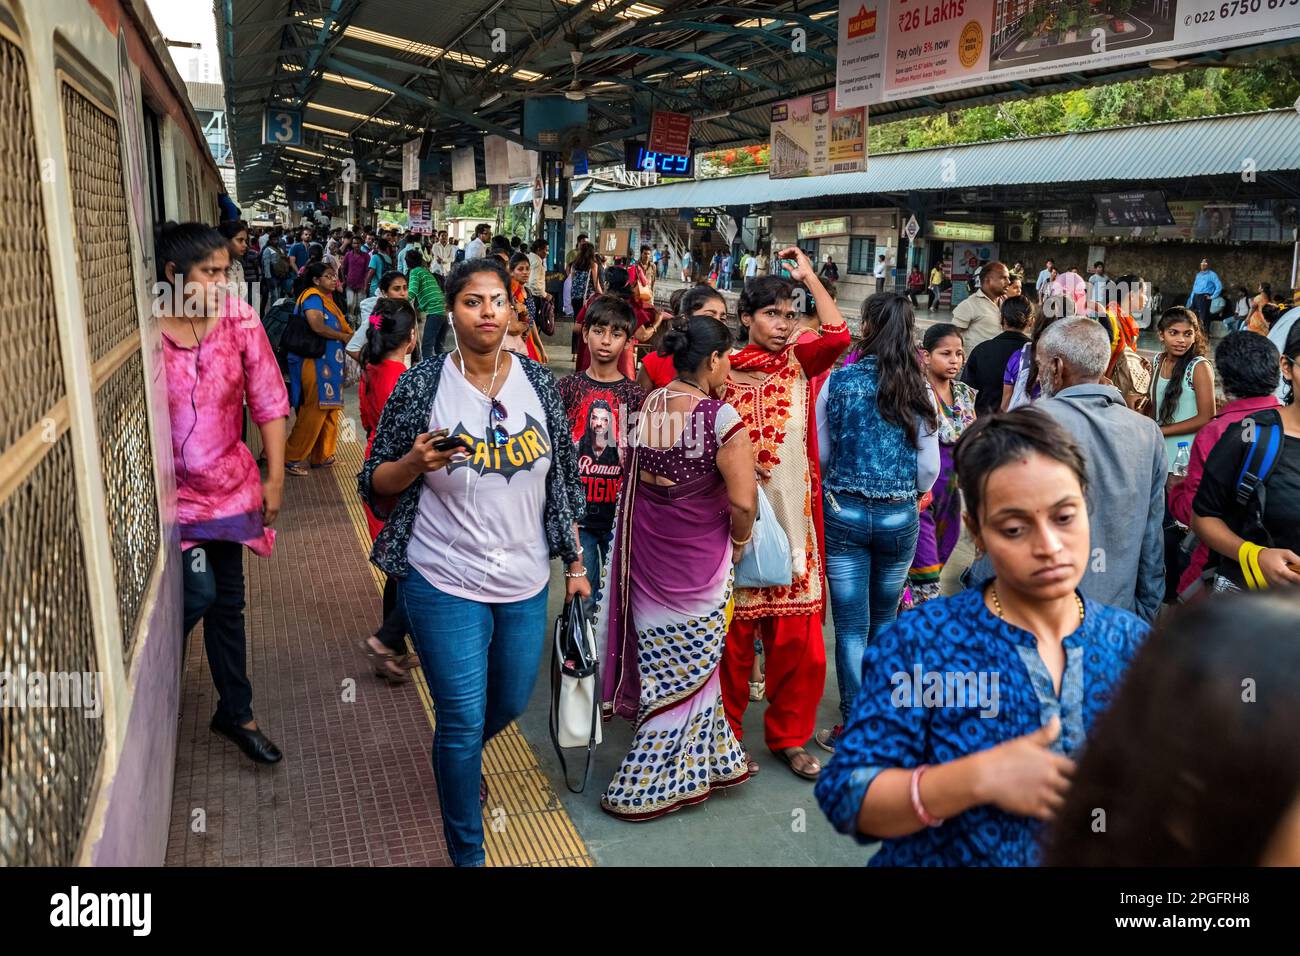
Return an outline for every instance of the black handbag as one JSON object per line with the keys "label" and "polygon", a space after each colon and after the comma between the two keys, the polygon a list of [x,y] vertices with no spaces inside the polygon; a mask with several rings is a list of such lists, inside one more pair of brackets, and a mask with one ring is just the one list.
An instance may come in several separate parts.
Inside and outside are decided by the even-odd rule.
{"label": "black handbag", "polygon": [[541,334],[548,337],[554,335],[556,327],[554,306],[551,301],[541,296],[533,296],[537,326]]}
{"label": "black handbag", "polygon": [[315,359],[323,357],[326,349],[326,339],[315,332],[311,327],[301,307],[295,307],[293,314],[289,317],[280,340],[282,348],[287,352],[302,358]]}

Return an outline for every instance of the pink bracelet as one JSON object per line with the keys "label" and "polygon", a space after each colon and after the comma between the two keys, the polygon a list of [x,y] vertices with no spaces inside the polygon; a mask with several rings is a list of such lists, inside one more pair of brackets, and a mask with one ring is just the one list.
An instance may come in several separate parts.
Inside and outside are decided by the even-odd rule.
{"label": "pink bracelet", "polygon": [[944,819],[932,817],[926,810],[922,802],[920,794],[920,781],[925,771],[929,768],[927,764],[916,767],[911,776],[910,787],[911,802],[916,815],[926,826],[935,827],[942,825],[945,821]]}

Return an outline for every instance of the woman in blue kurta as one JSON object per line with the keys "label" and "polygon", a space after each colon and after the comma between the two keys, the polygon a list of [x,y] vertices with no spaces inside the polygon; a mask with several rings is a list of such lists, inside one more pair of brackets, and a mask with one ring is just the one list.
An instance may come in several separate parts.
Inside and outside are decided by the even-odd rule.
{"label": "woman in blue kurta", "polygon": [[1032,865],[1039,862],[1040,824],[1061,807],[1076,757],[1148,627],[1133,614],[1084,599],[1076,589],[1091,557],[1085,498],[1086,476],[1081,453],[1066,431],[1040,410],[1025,408],[978,421],[957,444],[954,463],[968,511],[965,519],[978,547],[991,557],[996,575],[978,588],[928,602],[902,616],[865,651],[862,688],[832,760],[815,787],[819,804],[837,829],[865,843],[884,841],[870,865]]}

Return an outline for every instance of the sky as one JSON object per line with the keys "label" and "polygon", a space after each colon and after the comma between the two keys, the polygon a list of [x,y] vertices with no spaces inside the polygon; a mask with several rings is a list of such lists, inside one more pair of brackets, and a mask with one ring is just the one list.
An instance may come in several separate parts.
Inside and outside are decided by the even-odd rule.
{"label": "sky", "polygon": [[[153,18],[167,40],[202,43],[202,52],[184,48],[172,48],[173,59],[182,79],[220,82],[220,74],[213,0],[147,0],[147,5]],[[207,76],[202,75],[203,64],[206,59],[209,72]]]}

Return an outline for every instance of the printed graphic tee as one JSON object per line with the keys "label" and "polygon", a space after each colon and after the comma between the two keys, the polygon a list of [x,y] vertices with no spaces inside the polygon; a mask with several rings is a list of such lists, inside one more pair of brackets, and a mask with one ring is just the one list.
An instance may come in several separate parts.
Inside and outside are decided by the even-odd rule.
{"label": "printed graphic tee", "polygon": [[583,485],[587,502],[586,516],[579,522],[581,527],[594,533],[607,533],[612,530],[618,496],[623,477],[623,465],[630,428],[627,419],[640,409],[644,393],[634,381],[625,377],[613,382],[601,382],[591,378],[585,371],[563,378],[557,385],[568,416],[572,437],[577,450],[579,477]]}
{"label": "printed graphic tee", "polygon": [[517,360],[512,360],[504,386],[496,397],[508,414],[500,423],[509,437],[499,446],[489,435],[489,400],[450,360],[446,362],[430,417],[429,430],[446,426],[450,434],[463,436],[473,447],[465,458],[424,476],[425,493],[421,495],[408,549],[408,563],[434,587],[454,596],[487,603],[506,603],[532,597],[549,581],[549,552],[543,525],[547,475],[552,463],[552,447],[541,402]]}

